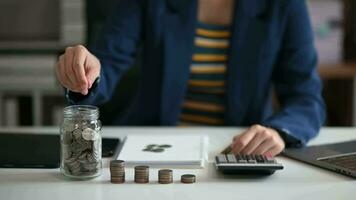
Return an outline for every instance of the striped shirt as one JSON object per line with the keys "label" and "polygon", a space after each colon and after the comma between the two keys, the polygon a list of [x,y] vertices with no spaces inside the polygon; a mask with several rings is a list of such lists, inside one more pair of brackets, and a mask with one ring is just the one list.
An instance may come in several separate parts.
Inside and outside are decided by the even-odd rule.
{"label": "striped shirt", "polygon": [[182,105],[182,111],[179,120],[179,125],[183,126],[186,125],[224,125],[224,120],[226,93],[226,77],[227,69],[228,53],[230,38],[230,31],[229,27],[218,25],[214,25],[199,23],[197,29],[196,27],[194,50],[192,57],[192,63],[190,67],[190,76],[186,95]]}

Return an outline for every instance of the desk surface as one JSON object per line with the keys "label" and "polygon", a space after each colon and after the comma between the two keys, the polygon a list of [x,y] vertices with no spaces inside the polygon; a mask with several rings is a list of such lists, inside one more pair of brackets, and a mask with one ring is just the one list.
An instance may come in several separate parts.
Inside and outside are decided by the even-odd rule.
{"label": "desk surface", "polygon": [[[157,183],[157,170],[150,170],[150,184],[134,184],[133,179],[133,169],[128,169],[126,173],[127,182],[123,184],[110,184],[109,179],[108,158],[103,161],[103,173],[100,177],[87,181],[68,181],[60,174],[59,169],[0,169],[0,200],[18,200],[25,199],[48,200],[63,199],[67,200],[74,199],[101,199],[105,200],[120,199],[140,200],[145,199],[162,199],[166,200],[177,199],[192,200],[202,199],[206,200],[211,199],[217,200],[222,198],[231,199],[296,199],[300,200],[313,199],[354,199],[354,192],[356,188],[356,180],[344,176],[314,167],[283,157],[277,157],[278,161],[283,163],[285,169],[277,172],[271,176],[260,178],[236,178],[226,177],[216,172],[213,163],[214,156],[231,141],[232,136],[240,132],[239,128],[129,128],[123,127],[119,128],[105,127],[103,131],[103,137],[123,137],[129,134],[204,134],[209,136],[210,143],[209,148],[209,160],[207,166],[203,169],[174,169],[174,184],[162,185]],[[319,144],[356,139],[356,128],[324,128],[317,139],[313,140],[310,144]],[[58,128],[28,128],[24,129],[2,129],[0,132],[18,131],[25,132],[50,133],[58,133]],[[182,173],[193,173],[197,175],[197,184],[182,184],[178,182]]]}

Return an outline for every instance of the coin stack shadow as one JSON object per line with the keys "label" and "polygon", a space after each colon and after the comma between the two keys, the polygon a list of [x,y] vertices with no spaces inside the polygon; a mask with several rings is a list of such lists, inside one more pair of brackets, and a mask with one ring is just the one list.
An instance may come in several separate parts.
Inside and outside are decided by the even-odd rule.
{"label": "coin stack shadow", "polygon": [[147,166],[137,166],[135,167],[135,171],[134,178],[136,183],[148,183],[149,181],[149,167]]}
{"label": "coin stack shadow", "polygon": [[112,160],[110,163],[111,183],[124,183],[125,181],[125,164],[123,160]]}
{"label": "coin stack shadow", "polygon": [[181,176],[181,182],[184,183],[195,183],[196,181],[196,176],[192,174],[185,174]]}
{"label": "coin stack shadow", "polygon": [[169,169],[161,169],[160,171],[159,169],[158,176],[158,182],[161,184],[168,184],[173,182],[173,171]]}

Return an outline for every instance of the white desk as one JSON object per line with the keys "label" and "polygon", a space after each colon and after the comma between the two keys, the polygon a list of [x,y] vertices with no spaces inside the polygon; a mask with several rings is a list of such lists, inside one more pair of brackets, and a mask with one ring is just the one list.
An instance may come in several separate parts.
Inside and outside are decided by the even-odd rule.
{"label": "white desk", "polygon": [[[157,170],[150,170],[150,184],[134,184],[133,179],[133,169],[128,169],[126,173],[127,182],[123,184],[110,184],[109,179],[108,159],[104,160],[103,174],[99,177],[88,181],[69,181],[63,178],[58,169],[0,169],[0,200],[19,200],[23,199],[50,200],[60,199],[64,200],[77,199],[101,199],[105,200],[118,199],[140,200],[147,199],[162,199],[166,200],[177,199],[188,200],[207,199],[220,200],[225,199],[229,200],[236,199],[295,199],[299,200],[316,199],[355,199],[356,181],[348,177],[304,164],[280,156],[278,160],[284,164],[285,169],[267,177],[261,178],[232,178],[226,177],[216,172],[213,166],[213,158],[225,145],[229,143],[233,135],[237,134],[242,129],[229,128],[122,128],[103,127],[103,136],[116,136],[121,138],[128,134],[207,134],[210,138],[208,166],[203,169],[174,169],[174,175],[175,183],[167,185],[157,184]],[[313,144],[327,143],[352,139],[356,139],[356,128],[324,128],[318,138],[310,143]],[[1,132],[14,131],[46,133],[47,132],[58,133],[58,128],[31,128],[27,129],[2,129]],[[197,184],[180,184],[179,179],[182,173],[193,173],[197,175]]]}

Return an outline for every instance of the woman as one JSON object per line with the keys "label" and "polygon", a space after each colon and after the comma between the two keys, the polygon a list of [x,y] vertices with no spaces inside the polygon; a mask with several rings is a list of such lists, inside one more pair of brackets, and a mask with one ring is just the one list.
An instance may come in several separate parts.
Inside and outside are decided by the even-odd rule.
{"label": "woman", "polygon": [[[321,83],[316,71],[317,58],[313,43],[312,32],[305,2],[301,0],[185,0],[122,0],[103,31],[95,46],[89,50],[82,46],[68,47],[60,58],[56,70],[59,81],[67,90],[67,98],[71,104],[102,104],[110,99],[119,80],[132,64],[139,46],[143,49],[142,75],[139,92],[125,116],[118,116],[116,120],[117,124],[135,125],[171,125],[184,124],[242,126],[251,126],[233,139],[231,147],[234,153],[253,154],[278,154],[287,146],[299,146],[304,144],[317,134],[324,120],[324,106],[321,94]],[[270,90],[273,85],[281,107],[276,113],[272,111]]]}

